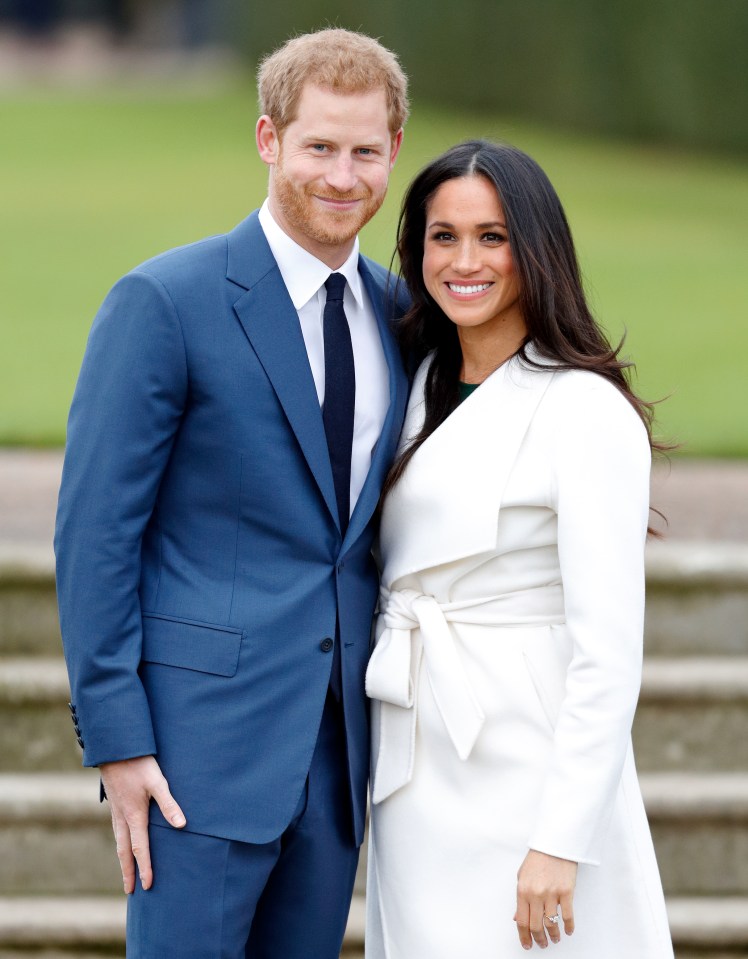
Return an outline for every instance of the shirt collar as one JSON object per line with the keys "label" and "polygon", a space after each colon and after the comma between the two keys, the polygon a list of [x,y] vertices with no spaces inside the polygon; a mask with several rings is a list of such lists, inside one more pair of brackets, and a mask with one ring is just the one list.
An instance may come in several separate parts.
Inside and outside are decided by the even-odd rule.
{"label": "shirt collar", "polygon": [[294,306],[298,311],[319,291],[333,271],[344,275],[358,306],[363,306],[363,294],[361,280],[358,270],[359,248],[359,240],[356,236],[351,253],[344,263],[335,271],[318,259],[288,236],[277,223],[270,212],[267,198],[259,211],[260,223]]}

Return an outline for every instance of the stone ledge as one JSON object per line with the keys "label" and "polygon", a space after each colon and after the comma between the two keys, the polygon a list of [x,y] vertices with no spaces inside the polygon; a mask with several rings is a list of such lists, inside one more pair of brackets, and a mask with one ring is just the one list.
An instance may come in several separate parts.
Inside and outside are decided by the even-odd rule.
{"label": "stone ledge", "polygon": [[97,770],[82,770],[74,773],[50,773],[6,774],[0,775],[0,823],[50,822],[56,825],[107,821],[110,815],[108,805],[99,801],[99,779]]}
{"label": "stone ledge", "polygon": [[0,587],[21,584],[36,584],[54,586],[55,576],[55,565],[54,554],[51,546],[47,546],[9,541],[0,541]]}
{"label": "stone ledge", "polygon": [[117,945],[124,942],[126,907],[126,897],[53,897],[25,898],[5,897],[0,900],[0,945],[31,946]]}
{"label": "stone ledge", "polygon": [[[676,581],[688,585],[748,586],[748,545],[733,542],[690,540],[652,541],[647,545],[646,554],[647,581],[657,585]],[[54,583],[54,556],[51,546],[4,540],[0,540],[0,585],[22,582]]]}
{"label": "stone ledge", "polygon": [[[673,939],[676,945],[713,949],[718,946],[741,947],[748,950],[748,897],[684,897],[668,899],[667,910]],[[740,955],[746,955],[741,949]]]}
{"label": "stone ledge", "polygon": [[69,685],[66,667],[62,655],[55,657],[28,657],[0,658],[0,700],[14,705],[46,703],[57,703],[69,700]]}
{"label": "stone ledge", "polygon": [[748,656],[673,657],[663,656],[653,656],[644,659],[642,680],[641,699],[649,701],[656,700],[676,701],[693,700],[720,701],[731,700],[748,700]]}
{"label": "stone ledge", "polygon": [[685,587],[718,585],[723,588],[738,586],[748,587],[748,545],[740,543],[685,540],[669,542],[653,541],[646,546],[646,573],[648,586],[659,586],[677,583]]}
{"label": "stone ledge", "polygon": [[[126,899],[123,895],[119,897],[0,897],[0,946],[42,947],[47,946],[106,946],[123,944],[125,935]],[[346,948],[361,946],[364,940],[365,906],[363,897],[354,895],[345,935]]]}
{"label": "stone ledge", "polygon": [[[0,946],[40,947],[121,945],[124,941],[126,901],[123,897],[80,897],[0,898]],[[736,897],[678,897],[667,900],[667,909],[674,943],[679,946],[713,949],[717,947],[748,948],[748,898]],[[364,897],[356,896],[353,901],[346,934],[346,947],[356,946],[363,942],[364,920]]]}
{"label": "stone ledge", "polygon": [[[99,802],[98,774],[94,769],[68,773],[0,774],[0,822],[48,822],[61,823],[96,822],[108,819],[108,805]],[[694,774],[674,772],[670,773],[643,773],[639,776],[648,816],[653,820],[700,820],[741,821],[748,820],[748,773],[708,773]]]}
{"label": "stone ledge", "polygon": [[[748,656],[674,657],[661,656],[644,659],[641,698],[645,700],[685,701],[700,700],[713,701],[748,700]],[[61,656],[40,657],[26,657],[0,658],[0,700],[15,705],[45,703],[58,703],[69,699],[69,684],[64,661]]]}
{"label": "stone ledge", "polygon": [[694,774],[673,772],[641,774],[639,778],[648,817],[651,821],[660,820],[697,820],[742,822],[748,820],[748,773],[708,773]]}

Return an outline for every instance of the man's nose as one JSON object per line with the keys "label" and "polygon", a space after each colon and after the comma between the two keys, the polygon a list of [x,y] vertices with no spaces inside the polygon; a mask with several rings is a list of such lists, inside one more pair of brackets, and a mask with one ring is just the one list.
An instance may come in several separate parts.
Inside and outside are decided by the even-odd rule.
{"label": "man's nose", "polygon": [[341,193],[345,193],[350,191],[356,186],[357,178],[354,170],[353,159],[348,155],[339,155],[334,161],[327,173],[326,180],[329,185]]}

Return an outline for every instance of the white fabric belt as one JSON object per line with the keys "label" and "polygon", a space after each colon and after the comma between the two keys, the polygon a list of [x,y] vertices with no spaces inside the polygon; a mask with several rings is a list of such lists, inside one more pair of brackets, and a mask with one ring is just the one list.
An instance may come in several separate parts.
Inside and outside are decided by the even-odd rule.
{"label": "white fabric belt", "polygon": [[[417,711],[418,674],[422,657],[436,705],[458,756],[464,760],[468,758],[486,718],[470,684],[449,623],[498,626],[547,625],[564,621],[562,586],[556,585],[488,597],[441,604],[433,597],[411,589],[389,591],[381,587],[380,608],[385,627],[373,651],[366,674],[366,690],[369,697],[380,701],[379,747],[373,779],[372,802],[378,803],[411,780],[413,767]],[[417,639],[412,636],[413,629],[418,629]]]}

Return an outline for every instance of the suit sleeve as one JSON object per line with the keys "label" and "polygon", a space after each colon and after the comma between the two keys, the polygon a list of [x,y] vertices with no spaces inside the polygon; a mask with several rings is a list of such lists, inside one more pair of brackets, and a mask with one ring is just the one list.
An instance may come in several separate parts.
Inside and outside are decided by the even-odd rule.
{"label": "suit sleeve", "polygon": [[139,591],[142,536],[150,518],[186,400],[188,384],[185,348],[177,312],[167,291],[157,279],[142,271],[125,276],[112,290],[97,315],[90,334],[69,417],[66,453],[58,508],[55,541],[60,622],[74,705],[84,747],[84,765],[90,766],[157,752],[148,705],[138,674],[142,637]]}
{"label": "suit sleeve", "polygon": [[650,450],[645,428],[628,401],[610,383],[604,381],[565,397],[555,410],[554,439],[549,442],[555,465],[555,491],[558,520],[558,552],[565,599],[566,627],[572,650],[563,700],[555,729],[554,745],[530,847],[551,855],[598,865],[608,820],[614,806],[626,754],[641,681],[644,605],[644,547],[648,522]]}

